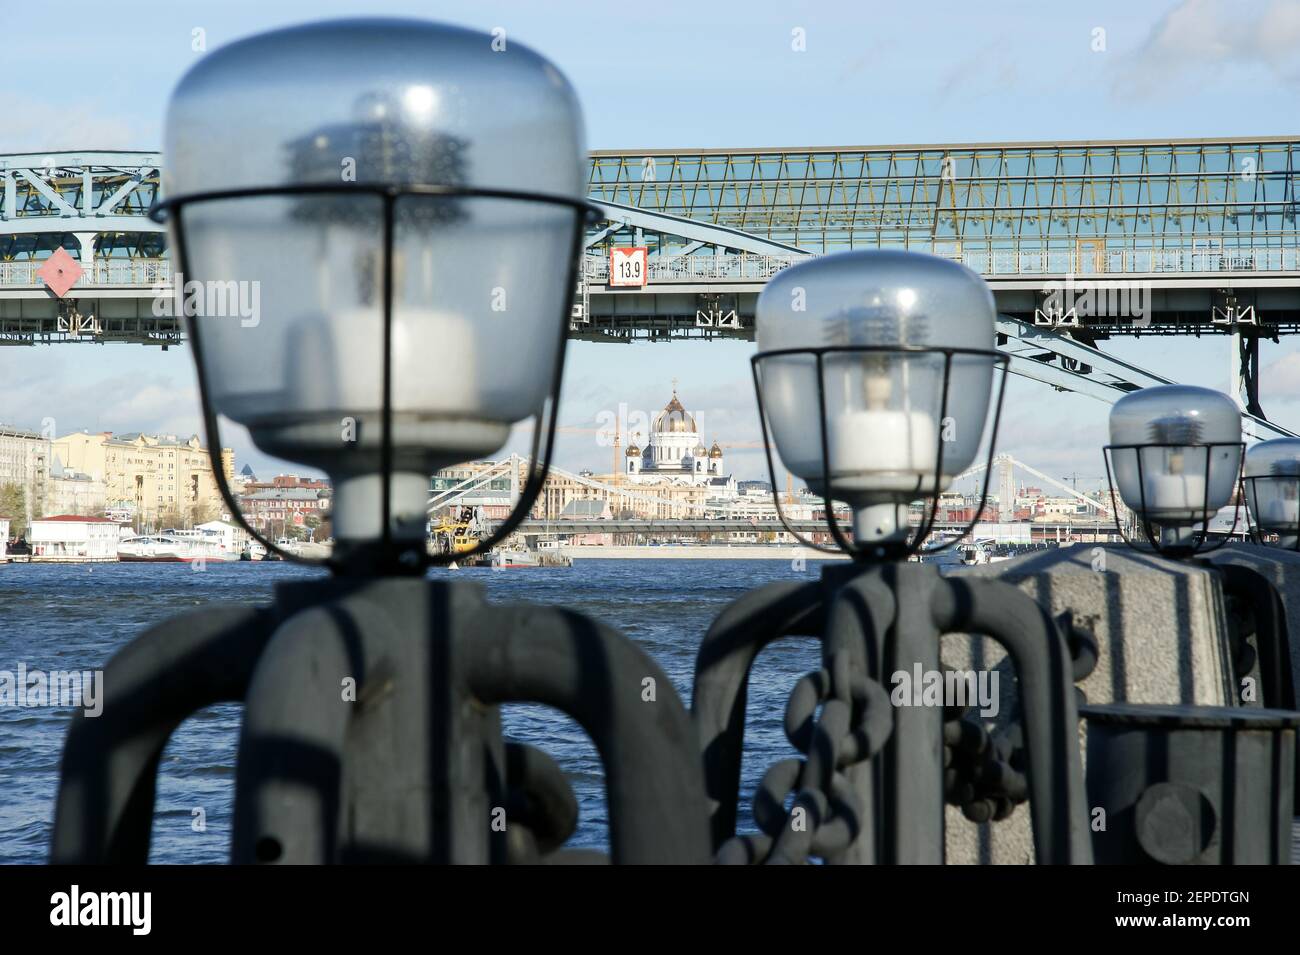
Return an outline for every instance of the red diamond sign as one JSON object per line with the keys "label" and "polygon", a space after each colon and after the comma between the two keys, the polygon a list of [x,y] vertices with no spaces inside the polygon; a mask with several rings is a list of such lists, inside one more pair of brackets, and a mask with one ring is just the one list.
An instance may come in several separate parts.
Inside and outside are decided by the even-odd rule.
{"label": "red diamond sign", "polygon": [[85,270],[60,246],[56,251],[52,253],[36,274],[42,278],[45,284],[57,297],[62,298],[76,283]]}

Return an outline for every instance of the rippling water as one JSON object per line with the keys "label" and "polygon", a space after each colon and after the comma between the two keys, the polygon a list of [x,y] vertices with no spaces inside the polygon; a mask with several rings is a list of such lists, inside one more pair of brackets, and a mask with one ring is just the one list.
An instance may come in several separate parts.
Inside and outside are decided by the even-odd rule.
{"label": "rippling water", "polygon": [[[0,670],[97,670],[142,628],[202,604],[266,603],[276,582],[318,573],[283,563],[209,564],[202,573],[180,564],[96,564],[86,565],[0,564]],[[464,569],[453,573],[460,579],[482,580],[491,600],[561,604],[603,620],[639,642],[661,665],[687,704],[697,647],[711,620],[724,605],[750,589],[773,580],[813,579],[820,571],[815,561],[797,575],[786,561],[583,560],[570,568],[511,570]],[[234,771],[240,707],[232,704],[209,708],[184,723],[172,737],[160,765],[151,860],[156,862],[211,863],[225,861],[229,848]],[[61,752],[71,709],[0,706],[0,863],[41,862],[46,858]],[[606,846],[607,824],[600,763],[593,745],[576,723],[547,707],[511,706],[504,715],[507,736],[545,748],[567,772],[580,804],[580,822],[570,846]],[[817,651],[813,640],[794,639],[773,645],[758,659],[749,696],[750,726],[743,770],[745,806],[759,776],[773,759],[792,754],[780,728],[786,695],[797,677],[817,664]],[[192,830],[196,807],[206,814],[206,832]]]}

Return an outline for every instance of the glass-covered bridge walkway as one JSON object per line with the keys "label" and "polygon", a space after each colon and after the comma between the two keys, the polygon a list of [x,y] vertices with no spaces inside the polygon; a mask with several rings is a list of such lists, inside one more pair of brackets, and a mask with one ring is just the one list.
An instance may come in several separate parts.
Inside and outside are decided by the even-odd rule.
{"label": "glass-covered bridge walkway", "polygon": [[[588,193],[605,218],[590,229],[570,326],[574,337],[599,341],[752,335],[753,301],[772,273],[806,257],[845,249],[906,248],[957,259],[988,278],[1006,323],[1001,344],[1076,375],[1105,363],[1094,347],[1114,334],[1230,334],[1240,350],[1247,391],[1257,382],[1258,340],[1300,331],[1300,237],[1297,233],[1295,176],[1300,140],[1269,138],[767,149],[595,151],[588,162]],[[154,314],[155,293],[171,280],[160,228],[144,216],[160,189],[158,153],[81,151],[0,156],[0,343],[113,340],[168,344],[181,338],[174,318]],[[59,247],[88,268],[64,297],[54,295],[37,273]],[[621,254],[639,263],[632,284],[611,279],[611,262]],[[1113,369],[1112,379],[1134,383],[1133,369]]]}

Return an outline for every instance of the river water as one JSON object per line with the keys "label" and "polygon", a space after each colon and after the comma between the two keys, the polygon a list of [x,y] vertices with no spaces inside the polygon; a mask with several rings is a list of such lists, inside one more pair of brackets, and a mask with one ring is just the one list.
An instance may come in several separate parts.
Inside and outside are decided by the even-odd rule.
{"label": "river water", "polygon": [[[276,582],[319,574],[287,563],[209,563],[201,572],[182,564],[0,564],[0,670],[98,670],[142,628],[202,605],[268,602]],[[656,659],[688,705],[696,650],[712,618],[729,602],[756,586],[775,580],[813,579],[821,572],[818,561],[802,566],[783,560],[581,560],[570,568],[434,571],[483,581],[491,601],[560,604],[598,618],[633,638]],[[161,761],[150,861],[165,863],[219,863],[228,857],[240,706],[230,704],[207,708],[183,724],[172,737]],[[37,863],[47,858],[60,758],[71,708],[0,706],[0,863]],[[608,841],[601,766],[593,745],[577,724],[556,711],[538,706],[511,706],[503,712],[507,736],[546,749],[567,772],[580,806],[579,826],[569,846],[604,847]],[[797,677],[818,665],[817,647],[812,639],[792,639],[774,644],[760,656],[751,685],[742,796],[745,808],[759,778],[773,760],[794,754],[780,728],[787,695]],[[742,830],[750,830],[747,807],[742,813]]]}

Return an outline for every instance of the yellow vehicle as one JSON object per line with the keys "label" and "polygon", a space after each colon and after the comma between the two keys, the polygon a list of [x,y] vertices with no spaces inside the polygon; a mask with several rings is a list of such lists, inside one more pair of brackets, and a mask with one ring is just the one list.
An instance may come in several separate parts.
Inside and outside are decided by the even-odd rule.
{"label": "yellow vehicle", "polygon": [[444,515],[437,525],[432,526],[431,541],[435,552],[458,554],[469,550],[479,543],[479,539],[471,530],[471,521],[463,517],[458,520],[452,520]]}

